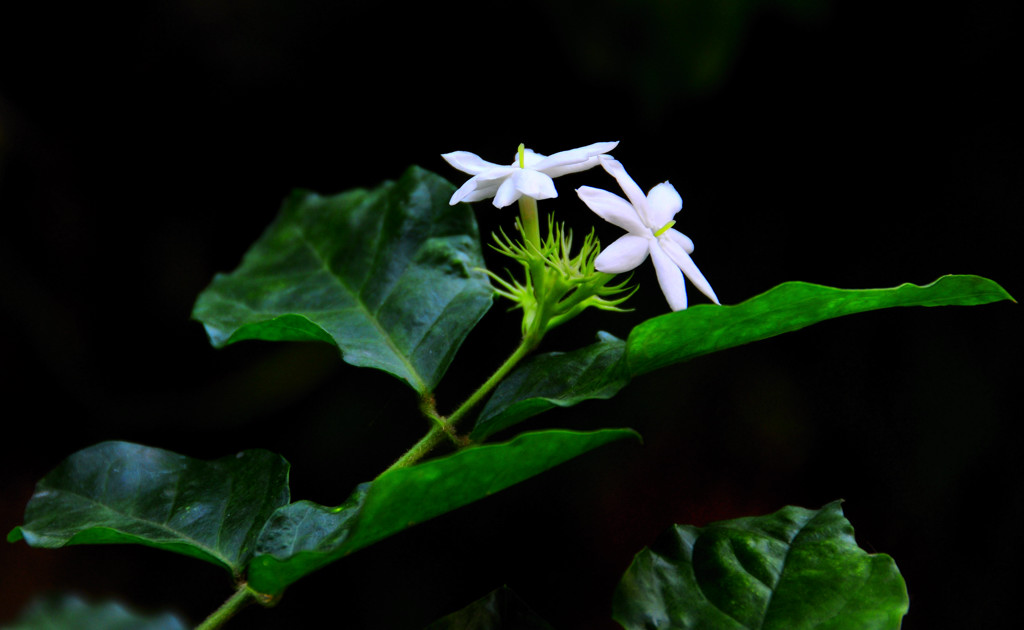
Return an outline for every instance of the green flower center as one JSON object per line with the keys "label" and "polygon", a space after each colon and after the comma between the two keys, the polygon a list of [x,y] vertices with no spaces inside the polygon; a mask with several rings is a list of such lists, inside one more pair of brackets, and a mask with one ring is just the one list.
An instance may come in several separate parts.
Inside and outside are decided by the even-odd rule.
{"label": "green flower center", "polygon": [[663,226],[661,228],[654,232],[654,236],[659,237],[675,225],[675,220],[671,220]]}

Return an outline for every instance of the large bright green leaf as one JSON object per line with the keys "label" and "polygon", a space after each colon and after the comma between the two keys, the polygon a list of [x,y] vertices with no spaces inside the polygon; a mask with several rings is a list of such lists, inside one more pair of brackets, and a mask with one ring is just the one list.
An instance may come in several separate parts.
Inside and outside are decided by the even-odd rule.
{"label": "large bright green leaf", "polygon": [[635,327],[628,336],[628,371],[635,376],[701,355],[794,331],[818,322],[846,315],[893,307],[920,306],[977,305],[1013,299],[998,283],[981,277],[966,275],[949,275],[923,286],[906,283],[893,288],[852,290],[835,288],[801,282],[787,282],[735,306],[700,305],[686,310],[656,317]]}
{"label": "large bright green leaf", "polygon": [[333,509],[307,502],[294,503],[279,510],[270,521],[260,538],[256,556],[251,563],[248,577],[250,587],[267,594],[276,594],[301,577],[358,549],[365,547],[411,526],[475,501],[520,482],[608,442],[638,435],[630,430],[604,430],[593,432],[547,431],[523,434],[509,443],[471,447],[445,457],[385,473],[369,484],[362,484],[346,504]]}
{"label": "large bright green leaf", "polygon": [[200,461],[162,450],[124,442],[104,442],[73,454],[39,482],[25,512],[25,524],[10,531],[8,541],[23,539],[33,547],[53,548],[77,544],[136,543],[181,553],[221,565],[236,575],[241,574],[252,555],[257,538],[271,514],[289,501],[287,462],[278,455],[263,450],[251,450],[213,461]]}
{"label": "large bright green leaf", "polygon": [[614,594],[613,617],[628,630],[676,630],[713,628],[717,630],[896,630],[909,607],[907,588],[893,560],[884,554],[869,554],[857,547],[852,527],[836,501],[817,511],[789,506],[771,515],[718,522],[702,528],[685,525],[674,525],[656,544],[638,553]]}
{"label": "large bright green leaf", "polygon": [[299,190],[286,200],[279,216],[246,254],[240,266],[230,274],[219,274],[197,300],[192,316],[204,324],[212,344],[219,347],[244,339],[308,341],[317,340],[335,344],[349,364],[382,369],[402,379],[420,393],[434,389],[465,337],[489,308],[494,294],[485,275],[476,269],[484,267],[476,223],[469,206],[447,204],[455,188],[439,176],[413,166],[396,182],[387,182],[373,190],[356,190],[329,197]]}
{"label": "large bright green leaf", "polygon": [[785,283],[739,304],[726,306],[707,304],[653,318],[635,327],[629,335],[624,348],[616,344],[614,338],[604,337],[597,343],[572,352],[540,355],[519,367],[499,386],[481,413],[473,432],[474,439],[480,439],[552,407],[573,405],[588,399],[611,397],[633,377],[698,356],[797,330],[815,323],[849,314],[900,306],[978,305],[1013,298],[995,282],[978,276],[944,276],[929,285],[906,284],[886,289],[847,290],[800,282]]}
{"label": "large bright green leaf", "polygon": [[32,602],[13,624],[4,625],[2,630],[74,630],[91,629],[114,630],[185,630],[188,626],[173,614],[143,615],[128,609],[117,602],[89,603],[72,594],[63,596],[41,598]]}

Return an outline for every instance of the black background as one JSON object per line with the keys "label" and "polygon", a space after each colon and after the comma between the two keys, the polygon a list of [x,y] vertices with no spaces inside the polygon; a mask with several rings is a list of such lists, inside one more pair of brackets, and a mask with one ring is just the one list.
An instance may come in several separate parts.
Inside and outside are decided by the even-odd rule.
{"label": "black background", "polygon": [[[696,241],[695,259],[724,303],[736,303],[789,279],[853,288],[929,282],[946,273],[984,274],[1021,296],[1018,265],[1022,200],[1019,4],[1007,1],[928,4],[798,0],[755,1],[438,3],[407,8],[367,2],[180,0],[112,4],[8,3],[0,11],[0,374],[5,408],[0,451],[0,530],[18,525],[34,483],[68,454],[99,441],[122,438],[209,459],[256,447],[281,452],[292,464],[292,496],[332,504],[385,467],[424,431],[412,392],[387,375],[348,366],[326,345],[251,343],[215,352],[188,313],[214,272],[231,270],[295,186],[330,193],[397,177],[412,163],[463,181],[438,155],[469,150],[495,162],[510,161],[519,142],[545,154],[608,139],[622,142],[614,153],[645,190],[668,178],[686,200],[676,226]],[[326,617],[351,628],[418,628],[505,583],[557,628],[610,628],[610,593],[634,554],[673,522],[695,524],[842,499],[864,549],[893,555],[908,583],[912,607],[904,628],[996,627],[1012,609],[1022,552],[1019,438],[1019,306],[1005,303],[973,308],[905,309],[860,315],[704,358],[639,379],[614,399],[538,416],[526,428],[632,426],[646,443],[612,445],[475,505],[414,528],[300,581],[273,610],[248,609],[229,627],[292,628]],[[144,610],[174,610],[196,623],[231,593],[224,571],[184,557],[131,546],[39,550],[0,544],[0,622],[9,620],[35,595],[57,589],[120,599]],[[458,357],[437,394],[445,412],[514,345],[518,322],[498,304]],[[546,340],[543,350],[569,350],[589,342],[600,328],[619,335],[666,308],[648,264],[634,276],[641,287],[630,315],[589,314]],[[562,198],[542,204],[582,230],[592,219],[569,191],[594,177],[576,174],[558,182]],[[482,233],[510,224],[513,214],[479,203]],[[598,232],[609,243],[619,230],[602,224]]]}

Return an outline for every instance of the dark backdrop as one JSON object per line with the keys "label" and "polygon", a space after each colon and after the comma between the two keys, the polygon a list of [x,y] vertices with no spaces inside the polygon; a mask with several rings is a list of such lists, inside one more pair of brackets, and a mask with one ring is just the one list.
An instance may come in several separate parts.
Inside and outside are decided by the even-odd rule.
{"label": "dark backdrop", "polygon": [[[736,303],[789,279],[853,288],[929,282],[946,273],[985,274],[1020,296],[1018,218],[1022,200],[1019,3],[872,3],[826,0],[643,2],[584,1],[420,4],[410,9],[370,2],[170,0],[113,4],[7,3],[0,13],[0,312],[4,432],[0,444],[0,530],[17,525],[35,482],[69,453],[99,441],[122,438],[210,459],[257,446],[283,453],[293,464],[293,497],[335,504],[384,467],[423,432],[412,393],[386,375],[346,366],[328,346],[251,343],[215,352],[188,313],[214,272],[231,270],[294,186],[331,193],[396,177],[413,162],[462,182],[438,154],[467,149],[494,161],[511,160],[519,141],[544,154],[607,139],[622,141],[615,153],[645,190],[668,178],[686,199],[678,226],[697,242],[695,259],[725,303]],[[975,308],[912,309],[860,315],[694,361],[639,379],[615,399],[537,416],[525,428],[632,426],[645,435],[645,445],[612,445],[504,493],[401,534],[302,580],[273,611],[247,610],[234,625],[252,628],[299,628],[326,614],[346,628],[417,628],[505,583],[558,628],[610,628],[610,594],[633,554],[673,522],[697,523],[843,499],[863,548],[893,555],[907,580],[912,604],[905,628],[997,627],[1016,593],[1012,580],[1022,559],[1019,438],[1019,306],[1007,303]],[[231,586],[221,570],[187,558],[127,546],[46,551],[0,544],[0,623],[40,592],[65,588],[96,598],[114,596],[146,610],[172,609],[197,622],[229,595]],[[508,352],[518,323],[499,306],[469,341],[437,395],[449,410],[485,363]],[[589,315],[545,341],[548,351],[578,348],[602,328],[624,337],[633,324],[667,310],[647,265],[630,315]],[[513,217],[482,202],[477,209],[484,234]],[[561,217],[584,211],[569,192],[583,179],[562,182]],[[600,226],[607,243],[618,231]]]}

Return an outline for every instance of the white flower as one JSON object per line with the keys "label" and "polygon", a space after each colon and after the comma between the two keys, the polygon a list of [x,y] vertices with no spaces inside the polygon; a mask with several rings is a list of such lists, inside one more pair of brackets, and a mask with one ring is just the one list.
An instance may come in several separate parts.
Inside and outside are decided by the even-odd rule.
{"label": "white flower", "polygon": [[618,161],[604,155],[600,161],[605,170],[617,180],[629,201],[607,191],[586,186],[577,189],[577,193],[590,209],[607,221],[626,230],[627,234],[621,237],[600,253],[594,264],[598,271],[615,274],[631,270],[641,264],[650,253],[662,290],[672,310],[676,311],[688,308],[683,273],[703,293],[715,303],[719,301],[710,285],[690,258],[694,245],[688,237],[672,228],[674,215],[681,210],[683,201],[677,191],[667,181],[656,186],[646,196]]}
{"label": "white flower", "polygon": [[523,195],[536,199],[557,198],[557,192],[551,178],[588,169],[598,164],[598,156],[614,149],[619,142],[602,142],[545,156],[520,146],[516,160],[509,166],[503,166],[489,162],[470,152],[458,151],[441,155],[447,162],[457,169],[473,176],[451,197],[450,206],[462,201],[472,202],[494,197],[493,204],[500,209],[516,201]]}

